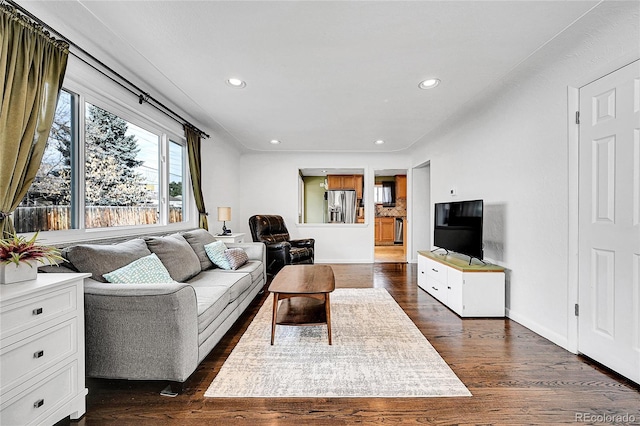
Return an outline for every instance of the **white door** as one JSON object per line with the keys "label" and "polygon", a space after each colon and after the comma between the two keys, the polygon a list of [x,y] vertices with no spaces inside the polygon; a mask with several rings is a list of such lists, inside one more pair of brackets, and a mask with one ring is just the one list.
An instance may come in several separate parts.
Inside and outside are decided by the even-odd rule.
{"label": "white door", "polygon": [[580,352],[640,384],[640,288],[639,284],[640,266],[640,61],[637,61],[580,89],[579,202],[579,327],[578,348]]}

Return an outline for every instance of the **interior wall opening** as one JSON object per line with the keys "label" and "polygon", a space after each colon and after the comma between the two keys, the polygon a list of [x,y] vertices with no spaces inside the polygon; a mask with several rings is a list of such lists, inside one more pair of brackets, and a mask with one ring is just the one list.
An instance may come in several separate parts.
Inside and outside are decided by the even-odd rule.
{"label": "interior wall opening", "polygon": [[407,257],[407,169],[381,169],[374,170],[373,207],[374,216],[373,220],[375,237],[374,242],[374,263],[406,263]]}

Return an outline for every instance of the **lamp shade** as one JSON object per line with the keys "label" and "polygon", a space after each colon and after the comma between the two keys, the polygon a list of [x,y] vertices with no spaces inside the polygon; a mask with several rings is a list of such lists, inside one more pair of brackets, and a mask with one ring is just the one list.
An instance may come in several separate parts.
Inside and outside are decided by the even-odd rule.
{"label": "lamp shade", "polygon": [[229,207],[218,207],[218,221],[230,221],[231,219],[231,208]]}

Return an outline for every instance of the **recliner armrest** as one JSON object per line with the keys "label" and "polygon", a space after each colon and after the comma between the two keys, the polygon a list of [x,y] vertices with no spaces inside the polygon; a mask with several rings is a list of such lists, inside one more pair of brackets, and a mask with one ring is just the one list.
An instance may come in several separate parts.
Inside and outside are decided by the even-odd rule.
{"label": "recliner armrest", "polygon": [[291,240],[289,241],[293,247],[302,248],[306,247],[307,248],[314,248],[315,240],[316,239],[310,238],[306,238],[308,239],[303,239]]}
{"label": "recliner armrest", "polygon": [[286,241],[283,241],[279,242],[275,242],[273,243],[265,242],[266,248],[271,251],[283,250],[283,249],[287,251],[291,248],[292,244],[289,243],[291,242]]}

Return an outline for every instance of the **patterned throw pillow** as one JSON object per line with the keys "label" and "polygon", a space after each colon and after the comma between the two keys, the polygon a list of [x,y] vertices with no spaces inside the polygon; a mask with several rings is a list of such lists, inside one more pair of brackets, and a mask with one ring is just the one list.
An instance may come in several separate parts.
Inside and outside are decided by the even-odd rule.
{"label": "patterned throw pillow", "polygon": [[126,266],[105,274],[103,276],[108,282],[113,283],[146,284],[151,283],[176,283],[169,274],[167,270],[155,253],[134,261]]}
{"label": "patterned throw pillow", "polygon": [[248,256],[245,251],[241,248],[231,248],[224,251],[226,257],[230,265],[231,269],[235,270],[243,265],[249,261]]}
{"label": "patterned throw pillow", "polygon": [[215,241],[204,246],[205,251],[207,255],[215,265],[222,269],[228,270],[232,268],[231,267],[225,255],[226,245],[221,241]]}

